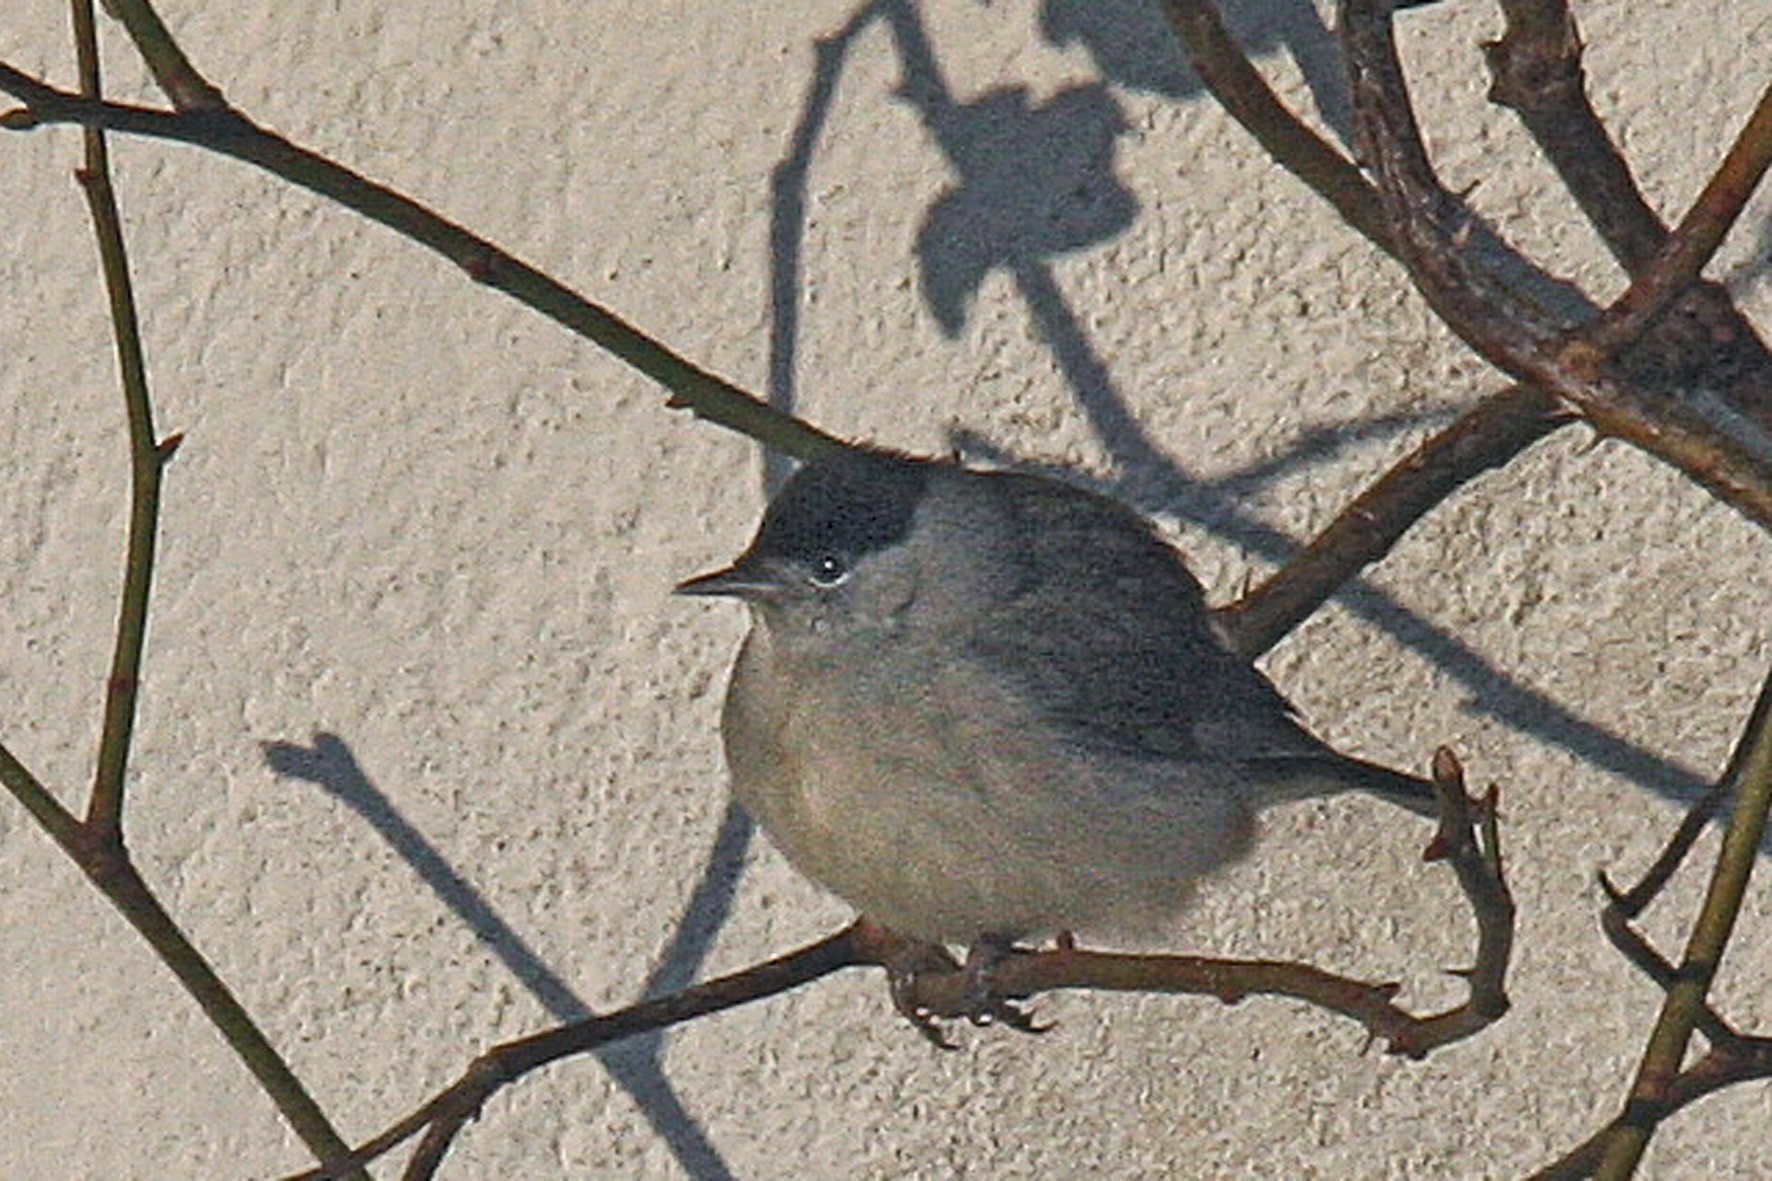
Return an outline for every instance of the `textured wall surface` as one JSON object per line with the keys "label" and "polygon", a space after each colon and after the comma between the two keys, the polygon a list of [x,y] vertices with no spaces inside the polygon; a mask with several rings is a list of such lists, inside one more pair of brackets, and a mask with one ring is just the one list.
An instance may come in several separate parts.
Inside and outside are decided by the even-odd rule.
{"label": "textured wall surface", "polygon": [[[349,1137],[367,1136],[447,1082],[483,1047],[808,943],[849,917],[726,813],[716,714],[743,613],[668,595],[673,581],[731,557],[750,534],[764,495],[755,445],[666,408],[650,382],[412,244],[247,167],[184,146],[114,143],[161,430],[186,435],[171,470],[127,825],[142,870]],[[1434,320],[1399,269],[1336,220],[1204,97],[1155,20],[1135,3],[492,3],[341,0],[213,5],[167,0],[164,15],[199,66],[262,123],[418,198],[547,270],[699,362],[851,438],[1068,466],[1161,520],[1219,601],[1282,559],[1372,477],[1500,380]],[[1450,742],[1480,782],[1502,782],[1520,933],[1512,1013],[1492,1031],[1417,1064],[1379,1055],[1352,1023],[1288,1002],[1066,994],[1039,1000],[1049,1036],[961,1030],[962,1052],[937,1055],[892,1014],[878,973],[854,973],[533,1076],[494,1099],[451,1156],[445,1177],[1502,1177],[1526,1173],[1585,1136],[1620,1100],[1660,997],[1604,944],[1592,874],[1645,867],[1691,788],[1720,769],[1766,667],[1772,552],[1765,535],[1643,455],[1570,429],[1459,494],[1264,661],[1318,731],[1350,752],[1414,768]],[[0,697],[0,740],[72,803],[90,780],[127,510],[122,408],[70,128],[0,137]],[[305,1166],[304,1150],[173,979],[10,799],[0,809],[0,1176],[270,1177]],[[1446,871],[1419,863],[1423,824],[1351,798],[1274,813],[1256,855],[1207,887],[1174,948],[1295,959],[1403,985],[1411,1005],[1449,1003],[1472,936]],[[1580,3],[1593,94],[1659,210],[1677,217],[1750,109],[1772,59],[1772,20],[1760,4]],[[1508,112],[1488,107],[1478,43],[1501,29],[1492,5],[1445,2],[1398,18],[1423,122],[1446,178],[1520,248],[1607,299],[1623,282]],[[1240,1],[1230,13],[1283,94],[1335,135],[1349,124],[1328,31],[1305,0]],[[1653,1143],[1646,1176],[1755,1176],[1772,1147],[1772,1089],[1743,1087],[1680,1114]],[[1759,883],[1718,987],[1724,1008],[1749,1029],[1772,1029],[1772,901]],[[16,0],[0,14],[0,58],[66,83],[74,76],[62,5]],[[1762,325],[1772,312],[1763,196],[1712,267]],[[105,26],[109,87],[122,99],[160,101],[117,29]],[[1704,882],[1691,873],[1646,922],[1672,951]]]}

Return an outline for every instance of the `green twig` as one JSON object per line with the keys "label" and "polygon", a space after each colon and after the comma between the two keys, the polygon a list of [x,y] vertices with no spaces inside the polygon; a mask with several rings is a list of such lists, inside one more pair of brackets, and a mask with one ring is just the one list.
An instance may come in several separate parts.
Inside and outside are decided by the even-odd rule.
{"label": "green twig", "polygon": [[1735,803],[1704,903],[1690,935],[1685,956],[1665,994],[1660,1016],[1649,1040],[1622,1115],[1612,1126],[1596,1177],[1603,1181],[1619,1181],[1632,1175],[1658,1123],[1676,1106],[1673,1091],[1691,1035],[1706,1008],[1706,997],[1737,917],[1772,805],[1772,712],[1758,709],[1742,740]]}
{"label": "green twig", "polygon": [[161,89],[179,110],[224,110],[226,103],[221,91],[206,80],[195,68],[147,0],[104,0],[106,11],[122,22]]}
{"label": "green twig", "polygon": [[[348,1147],[241,1005],[164,909],[128,858],[121,827],[126,763],[134,723],[157,526],[161,474],[178,440],[155,441],[137,317],[118,211],[109,180],[108,153],[102,130],[88,126],[84,136],[84,163],[77,173],[92,216],[106,282],[124,392],[132,470],[131,510],[124,583],[111,674],[107,687],[97,769],[85,823],[75,818],[11,752],[0,746],[0,780],[172,970],[319,1159],[333,1162],[347,1158]],[[90,101],[97,101],[102,90],[91,0],[71,0],[71,12],[81,88]],[[351,1175],[367,1179],[367,1173],[353,1168]]]}
{"label": "green twig", "polygon": [[[113,658],[105,696],[99,752],[86,820],[93,838],[114,840],[120,845],[125,772],[135,718],[157,530],[161,476],[170,448],[162,449],[155,438],[136,308],[119,213],[110,181],[107,146],[102,129],[84,127],[84,166],[76,172],[90,211],[107,291],[127,418],[132,484],[124,579]],[[101,98],[100,72],[91,0],[72,0],[71,7],[81,91],[90,98]]]}
{"label": "green twig", "polygon": [[230,108],[175,113],[91,100],[49,86],[5,64],[0,64],[0,89],[26,104],[26,109],[0,116],[0,126],[19,130],[47,123],[72,123],[193,144],[256,165],[289,182],[326,197],[433,250],[460,266],[472,279],[506,293],[612,353],[670,390],[669,404],[804,460],[845,447],[844,442],[772,407],[747,392],[670,351],[607,310],[592,303],[554,279],[417,202],[261,128]]}

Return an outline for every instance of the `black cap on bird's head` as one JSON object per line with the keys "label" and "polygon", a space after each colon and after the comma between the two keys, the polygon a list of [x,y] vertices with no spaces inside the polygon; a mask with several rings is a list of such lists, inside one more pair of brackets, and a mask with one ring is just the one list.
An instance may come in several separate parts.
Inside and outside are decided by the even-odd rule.
{"label": "black cap on bird's head", "polygon": [[902,541],[907,535],[928,480],[931,463],[884,451],[856,448],[810,462],[797,472],[769,505],[754,541],[730,567],[690,579],[675,587],[677,594],[729,596],[766,601],[808,584],[825,588],[840,583],[858,560]]}

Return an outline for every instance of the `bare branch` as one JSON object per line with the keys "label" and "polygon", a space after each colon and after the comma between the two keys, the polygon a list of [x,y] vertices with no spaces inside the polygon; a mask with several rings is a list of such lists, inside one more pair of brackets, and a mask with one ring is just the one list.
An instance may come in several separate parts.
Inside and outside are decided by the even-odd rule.
{"label": "bare branch", "polygon": [[1259,586],[1219,611],[1218,618],[1234,649],[1249,659],[1265,651],[1318,608],[1339,586],[1385,555],[1411,526],[1464,484],[1491,469],[1504,466],[1528,446],[1571,420],[1546,393],[1534,386],[1513,385],[1486,398],[1458,420],[1418,446],[1346,506],[1309,544]]}
{"label": "bare branch", "polygon": [[[815,943],[747,969],[620,1010],[494,1047],[473,1061],[460,1079],[415,1111],[354,1151],[349,1158],[357,1167],[370,1162],[417,1133],[439,1127],[433,1143],[421,1150],[431,1171],[408,1172],[407,1177],[428,1177],[442,1158],[454,1133],[478,1112],[490,1095],[534,1069],[568,1056],[788,991],[840,969],[873,963],[866,950],[866,925],[858,923]],[[288,1181],[308,1181],[335,1176],[335,1170],[319,1169],[295,1175]]]}
{"label": "bare branch", "polygon": [[[1659,1122],[1675,1110],[1682,1062],[1693,1030],[1709,1010],[1705,999],[1734,926],[1772,806],[1772,710],[1756,707],[1731,766],[1739,775],[1733,782],[1735,805],[1702,907],[1692,930],[1684,958],[1666,987],[1662,1010],[1646,1048],[1623,1112],[1613,1123],[1596,1176],[1616,1181],[1631,1176]],[[1760,696],[1762,707],[1772,695],[1772,678],[1770,674]]]}
{"label": "bare branch", "polygon": [[1355,229],[1386,252],[1396,253],[1377,193],[1355,165],[1285,108],[1226,30],[1212,0],[1161,0],[1161,9],[1186,51],[1191,66],[1225,110],[1243,126],[1272,158],[1317,192]]}
{"label": "bare branch", "polygon": [[[85,160],[77,176],[86,196],[98,244],[117,347],[128,426],[132,484],[124,582],[110,677],[107,684],[96,772],[86,822],[75,819],[12,753],[0,747],[0,779],[123,917],[139,932],[221,1033],[303,1140],[321,1161],[339,1161],[349,1150],[284,1060],[158,900],[130,860],[121,833],[125,772],[134,723],[159,512],[159,492],[163,468],[176,449],[178,438],[155,439],[138,323],[119,214],[110,184],[107,147],[101,129],[85,128]],[[84,102],[98,102],[101,76],[90,0],[74,0],[71,12]],[[346,1175],[367,1176],[352,1168]]]}
{"label": "bare branch", "polygon": [[1504,36],[1483,46],[1492,78],[1489,100],[1514,110],[1592,224],[1625,270],[1634,274],[1659,250],[1668,232],[1642,196],[1627,165],[1587,99],[1582,61],[1583,44],[1565,0],[1500,0],[1508,22]]}
{"label": "bare branch", "polygon": [[587,301],[561,283],[415,201],[255,125],[231,107],[176,113],[90,100],[52,87],[0,62],[0,89],[27,105],[0,117],[0,125],[17,130],[53,123],[72,123],[193,144],[255,165],[291,183],[331,199],[439,253],[464,269],[473,280],[504,292],[605,349],[665,387],[672,394],[667,403],[804,460],[844,446],[841,441],[771,407],[749,393],[677,355],[604,308]]}
{"label": "bare branch", "polygon": [[1695,281],[1725,237],[1772,162],[1772,86],[1768,87],[1723,161],[1680,224],[1623,295],[1583,334],[1589,343],[1608,355],[1635,341],[1675,295]]}
{"label": "bare branch", "polygon": [[[126,412],[131,476],[131,500],[124,575],[112,662],[106,686],[100,744],[85,823],[95,839],[114,841],[121,852],[125,772],[135,720],[157,534],[161,480],[170,449],[163,453],[155,433],[136,306],[119,213],[112,188],[104,131],[89,127],[83,129],[84,165],[76,174],[86,198],[95,233],[108,300]],[[100,66],[90,0],[74,0],[72,11],[82,94],[91,99],[101,99]]]}
{"label": "bare branch", "polygon": [[[1739,1038],[1716,1046],[1680,1074],[1668,1088],[1669,1115],[1719,1090],[1747,1081],[1772,1077],[1772,1038]],[[1615,1125],[1609,1124],[1559,1160],[1532,1174],[1527,1181],[1573,1181],[1594,1176],[1601,1162]]]}
{"label": "bare branch", "polygon": [[106,9],[124,24],[158,85],[177,109],[182,111],[225,110],[227,105],[221,92],[198,72],[147,0],[106,0]]}
{"label": "bare branch", "polygon": [[1600,875],[1601,884],[1610,899],[1609,909],[1616,911],[1626,920],[1634,919],[1645,909],[1676,871],[1704,828],[1715,816],[1723,803],[1731,798],[1744,773],[1746,760],[1752,748],[1747,738],[1769,724],[1772,713],[1772,677],[1762,687],[1745,725],[1742,740],[1737,743],[1721,777],[1693,805],[1654,863],[1637,885],[1624,892],[1618,891],[1604,873]]}
{"label": "bare branch", "polygon": [[1712,418],[1697,399],[1678,400],[1634,387],[1612,369],[1613,356],[1566,332],[1563,325],[1498,283],[1466,249],[1470,219],[1439,183],[1421,143],[1398,62],[1385,0],[1343,0],[1341,29],[1352,78],[1356,117],[1365,155],[1395,226],[1399,250],[1419,290],[1446,323],[1483,356],[1518,380],[1539,385],[1574,406],[1600,431],[1621,437],[1672,464],[1764,527],[1772,528],[1772,438],[1736,417]]}
{"label": "bare branch", "polygon": [[[1611,901],[1602,913],[1602,928],[1614,947],[1664,991],[1664,1009],[1639,1068],[1637,1080],[1619,1115],[1570,1152],[1533,1175],[1534,1181],[1561,1181],[1592,1176],[1603,1167],[1614,1178],[1629,1176],[1658,1123],[1698,1099],[1734,1083],[1772,1076],[1772,1038],[1742,1036],[1704,999],[1739,906],[1772,796],[1772,678],[1769,674],[1722,777],[1694,806],[1644,879],[1628,893],[1619,892],[1601,875]],[[1703,909],[1694,927],[1684,964],[1674,966],[1631,927],[1630,920],[1652,901],[1684,858],[1700,828],[1713,816],[1720,801],[1736,795],[1736,807]],[[1679,1067],[1694,1029],[1711,1044],[1708,1053],[1689,1067]]]}
{"label": "bare branch", "polygon": [[[349,1149],[295,1075],[201,953],[190,942],[131,863],[118,840],[88,828],[61,807],[38,779],[5,748],[0,746],[0,780],[31,813],[102,894],[138,932],[191,995],[277,1105],[296,1132],[322,1162],[343,1162]],[[367,1177],[359,1167],[338,1167],[339,1177]]]}
{"label": "bare branch", "polygon": [[[1548,394],[1520,386],[1492,396],[1397,464],[1351,503],[1309,546],[1261,586],[1219,614],[1237,650],[1250,658],[1266,650],[1365,566],[1381,558],[1412,525],[1458,487],[1484,471],[1504,465],[1527,446],[1565,421]],[[1378,192],[1349,160],[1286,109],[1225,28],[1211,0],[1162,0],[1160,7],[1187,52],[1189,63],[1216,99],[1272,157],[1329,202],[1350,225],[1380,248],[1395,256],[1397,248]]]}

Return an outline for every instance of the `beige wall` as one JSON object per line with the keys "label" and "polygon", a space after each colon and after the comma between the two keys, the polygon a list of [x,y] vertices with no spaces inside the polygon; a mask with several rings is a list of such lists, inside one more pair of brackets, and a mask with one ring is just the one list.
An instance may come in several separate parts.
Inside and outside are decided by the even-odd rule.
{"label": "beige wall", "polygon": [[[647,381],[404,241],[242,166],[186,148],[128,140],[115,146],[161,429],[187,435],[171,473],[128,829],[143,870],[349,1136],[366,1136],[452,1078],[481,1047],[542,1028],[576,1003],[603,1009],[812,940],[847,918],[759,839],[716,846],[724,805],[715,716],[741,612],[668,597],[672,582],[736,552],[762,503],[756,448],[667,409]],[[926,3],[914,19],[933,61],[882,20],[863,22],[844,50],[806,173],[791,300],[772,303],[771,183],[813,101],[816,45],[853,17],[846,4],[168,3],[165,14],[197,62],[254,118],[440,208],[749,389],[767,386],[771,327],[792,323],[798,408],[830,430],[908,448],[1006,454],[1079,468],[1164,520],[1222,601],[1420,438],[1499,382],[1431,317],[1397,269],[1339,224],[1179,77],[1096,56],[1031,3]],[[1520,1175],[1583,1137],[1620,1099],[1659,998],[1600,938],[1592,873],[1642,868],[1679,812],[1668,793],[1719,768],[1766,666],[1772,556],[1765,536],[1643,456],[1571,429],[1435,512],[1347,599],[1317,614],[1265,662],[1319,731],[1349,751],[1413,767],[1450,742],[1480,782],[1501,781],[1521,923],[1514,1012],[1492,1032],[1416,1064],[1364,1052],[1359,1028],[1293,1004],[1064,994],[1039,1001],[1049,1037],[964,1032],[962,1053],[936,1055],[891,1013],[878,974],[854,974],[532,1078],[493,1101],[444,1171],[447,1177],[1470,1177]],[[9,477],[0,484],[0,740],[72,800],[89,778],[126,505],[121,414],[70,129],[0,139],[0,415]],[[190,1001],[14,804],[0,804],[0,1176],[250,1177],[302,1168],[305,1154]],[[1289,958],[1405,984],[1412,1003],[1448,1003],[1471,940],[1445,871],[1419,865],[1420,825],[1356,799],[1278,813],[1257,856],[1210,887],[1174,947]],[[1689,199],[1764,85],[1772,28],[1758,5],[1582,3],[1595,97],[1664,212]],[[1606,298],[1620,279],[1507,113],[1485,106],[1478,42],[1500,30],[1492,5],[1446,3],[1399,18],[1426,128],[1445,172],[1514,243]],[[1751,1176],[1772,1147],[1772,1094],[1761,1085],[1716,1098],[1676,1118],[1651,1148],[1650,1177]],[[1291,0],[1244,22],[1290,100],[1332,92],[1323,36]],[[1720,990],[1732,1014],[1764,1031],[1772,907],[1756,889]],[[23,0],[0,14],[0,58],[70,80],[62,5]],[[1766,323],[1764,197],[1713,268]],[[1012,226],[1028,263],[973,278],[974,242]],[[1647,923],[1671,950],[1703,881],[1694,874]],[[110,26],[113,91],[157,102]],[[1006,198],[1050,161],[1079,178],[1025,206]]]}

